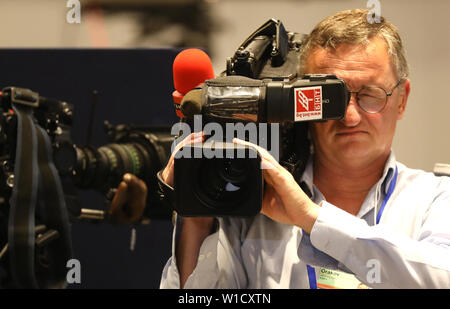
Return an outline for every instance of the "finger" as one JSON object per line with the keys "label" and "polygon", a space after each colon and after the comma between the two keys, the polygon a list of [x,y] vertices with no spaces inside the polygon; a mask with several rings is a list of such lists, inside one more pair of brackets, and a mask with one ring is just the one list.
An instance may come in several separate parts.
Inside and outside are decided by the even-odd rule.
{"label": "finger", "polygon": [[141,218],[145,209],[147,197],[147,186],[145,182],[133,175],[129,177],[128,189],[128,193],[130,198],[128,201],[128,205],[130,209],[129,215],[129,220],[132,222],[136,221]]}
{"label": "finger", "polygon": [[205,137],[203,131],[200,132],[192,133],[176,146],[175,150],[172,153],[166,166],[161,175],[163,180],[168,184],[173,187],[174,167],[174,162],[176,153],[183,147],[189,144],[201,143],[203,142]]}
{"label": "finger", "polygon": [[261,211],[261,213],[266,216],[271,217],[273,210],[272,211],[273,205],[273,204],[277,202],[278,201],[277,197],[277,193],[271,185],[267,185],[265,189],[265,190]]}
{"label": "finger", "polygon": [[132,174],[127,174],[125,175],[124,176],[124,180],[127,184],[128,193],[130,197],[135,198],[145,197],[147,194],[147,186],[145,182],[136,176]]}
{"label": "finger", "polygon": [[167,166],[171,168],[172,168],[173,162],[178,151],[183,147],[189,144],[191,144],[200,143],[204,141],[204,135],[203,131],[200,132],[192,133],[178,144],[177,144],[168,161],[168,162]]}
{"label": "finger", "polygon": [[232,141],[237,144],[241,144],[241,145],[254,147],[257,151],[261,159],[261,169],[263,170],[263,174],[265,181],[271,185],[276,186],[277,184],[275,179],[280,176],[280,169],[284,169],[273,157],[267,150],[259,146],[247,141],[236,138]]}
{"label": "finger", "polygon": [[274,179],[279,176],[278,169],[283,167],[279,164],[267,150],[259,146],[247,141],[236,138],[234,137],[233,142],[241,145],[254,147],[257,151],[261,159],[261,169],[263,170],[263,174],[264,178],[268,183],[272,185],[276,185]]}
{"label": "finger", "polygon": [[138,177],[133,174],[129,173],[127,173],[123,175],[123,181],[127,183],[129,185],[136,185],[139,179]]}
{"label": "finger", "polygon": [[233,141],[234,143],[252,147],[256,149],[258,153],[261,158],[261,169],[270,169],[277,168],[280,166],[279,164],[267,150],[260,146],[247,141],[236,138],[234,138]]}
{"label": "finger", "polygon": [[261,160],[261,169],[266,170],[274,169],[277,167],[272,164],[274,163],[272,163],[267,160]]}
{"label": "finger", "polygon": [[[236,138],[234,138],[233,141],[234,143],[243,145],[253,147],[257,150],[261,157],[268,159],[269,161],[276,161],[267,150],[260,146],[247,141]],[[273,160],[269,160],[271,159],[273,159]]]}
{"label": "finger", "polygon": [[190,135],[189,135],[179,143],[178,143],[174,149],[172,156],[174,156],[176,152],[180,150],[183,147],[188,144],[190,144],[201,141],[204,139],[204,132],[202,131],[198,132],[191,133]]}
{"label": "finger", "polygon": [[112,201],[110,204],[109,211],[112,214],[117,214],[121,209],[123,205],[127,202],[128,196],[128,189],[127,191],[128,186],[126,182],[122,181],[119,185]]}

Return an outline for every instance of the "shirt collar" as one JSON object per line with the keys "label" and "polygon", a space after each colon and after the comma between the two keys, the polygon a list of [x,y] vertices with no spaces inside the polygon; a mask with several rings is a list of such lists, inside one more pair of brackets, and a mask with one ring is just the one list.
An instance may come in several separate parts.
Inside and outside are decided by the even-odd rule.
{"label": "shirt collar", "polygon": [[314,188],[313,181],[313,156],[312,154],[309,158],[302,176],[301,179],[301,183],[302,183],[307,186],[307,187],[312,195],[312,196],[309,197],[313,200],[315,200]]}

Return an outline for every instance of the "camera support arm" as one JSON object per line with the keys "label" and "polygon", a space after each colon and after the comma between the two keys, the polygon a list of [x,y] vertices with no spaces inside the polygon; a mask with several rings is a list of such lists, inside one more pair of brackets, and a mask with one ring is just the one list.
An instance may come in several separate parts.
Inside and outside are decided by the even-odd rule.
{"label": "camera support arm", "polygon": [[[10,208],[8,228],[8,251],[12,277],[17,287],[26,288],[53,287],[60,287],[65,284],[66,263],[72,256],[69,225],[62,188],[57,171],[52,161],[51,143],[46,133],[35,121],[33,117],[33,109],[39,107],[39,96],[32,92],[28,93],[12,88],[7,88],[2,91],[4,97],[10,97],[10,106],[14,111],[17,118],[17,140],[14,173],[14,184],[10,201]],[[52,235],[47,242],[39,242],[48,253],[48,264],[43,266],[46,273],[45,278],[39,283],[36,277],[35,249],[40,247],[36,239],[35,213],[37,206],[44,211],[44,218],[40,218],[48,230],[46,235]],[[26,95],[17,96],[17,93]]]}

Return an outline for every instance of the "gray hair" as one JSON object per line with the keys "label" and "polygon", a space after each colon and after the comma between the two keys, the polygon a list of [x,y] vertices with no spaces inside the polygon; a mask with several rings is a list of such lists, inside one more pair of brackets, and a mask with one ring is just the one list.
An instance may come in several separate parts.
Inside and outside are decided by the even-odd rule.
{"label": "gray hair", "polygon": [[409,69],[404,48],[397,28],[381,16],[380,22],[369,23],[367,17],[371,10],[355,9],[340,12],[328,17],[319,23],[311,32],[302,46],[299,62],[299,71],[300,75],[304,74],[307,59],[312,50],[317,47],[336,49],[337,45],[345,43],[350,44],[368,44],[372,38],[377,36],[383,38],[387,45],[388,52],[397,74],[397,78],[403,78],[409,76]]}

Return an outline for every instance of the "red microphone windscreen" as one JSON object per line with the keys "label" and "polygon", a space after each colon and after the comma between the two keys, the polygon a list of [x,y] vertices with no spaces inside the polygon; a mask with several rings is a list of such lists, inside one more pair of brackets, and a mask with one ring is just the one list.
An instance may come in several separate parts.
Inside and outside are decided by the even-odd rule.
{"label": "red microphone windscreen", "polygon": [[173,63],[173,77],[175,90],[184,95],[191,90],[208,79],[214,79],[214,73],[211,60],[206,53],[199,49],[186,49],[179,53],[176,57]]}

